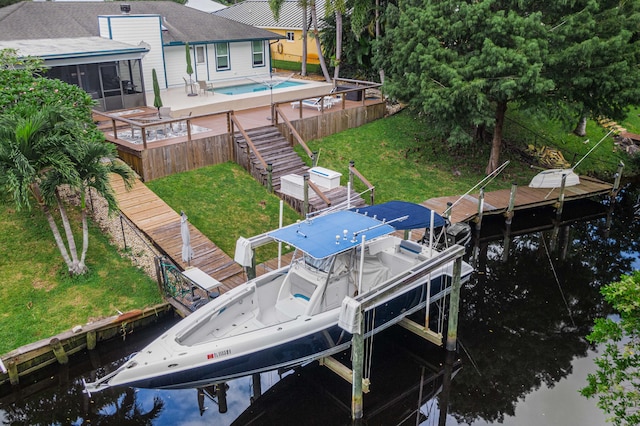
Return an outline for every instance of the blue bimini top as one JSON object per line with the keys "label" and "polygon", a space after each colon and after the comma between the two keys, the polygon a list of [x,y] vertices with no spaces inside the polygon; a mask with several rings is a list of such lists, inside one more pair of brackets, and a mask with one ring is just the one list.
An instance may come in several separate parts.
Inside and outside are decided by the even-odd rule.
{"label": "blue bimini top", "polygon": [[396,231],[393,227],[378,219],[351,211],[339,211],[336,212],[301,221],[268,233],[271,238],[293,246],[314,258],[321,259],[346,251],[362,243],[362,237],[365,236],[365,242]]}
{"label": "blue bimini top", "polygon": [[[392,222],[392,226],[397,230],[407,230],[423,228],[430,228],[430,223],[431,209],[418,204],[401,201],[391,201],[386,203],[353,209],[351,210],[386,222]],[[446,224],[445,219],[440,215],[434,212],[434,228],[440,227]],[[406,219],[398,220],[406,216]]]}

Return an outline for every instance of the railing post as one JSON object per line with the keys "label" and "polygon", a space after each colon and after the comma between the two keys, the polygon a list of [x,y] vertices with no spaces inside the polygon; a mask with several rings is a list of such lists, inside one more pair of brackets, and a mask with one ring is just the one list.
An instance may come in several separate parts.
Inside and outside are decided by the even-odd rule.
{"label": "railing post", "polygon": [[353,169],[355,162],[352,160],[350,160],[349,163],[349,182],[352,188],[353,188],[353,174],[354,176]]}
{"label": "railing post", "polygon": [[273,172],[272,174],[273,168],[272,163],[267,163],[267,189],[269,193],[273,193],[273,186],[272,182]]}
{"label": "railing post", "polygon": [[318,151],[313,151],[312,154],[312,166],[315,167],[317,166],[318,156]]}
{"label": "railing post", "polygon": [[304,196],[303,207],[303,216],[305,216],[306,217],[309,211],[309,193],[308,195],[309,189],[309,173],[305,173],[303,176],[303,192]]}

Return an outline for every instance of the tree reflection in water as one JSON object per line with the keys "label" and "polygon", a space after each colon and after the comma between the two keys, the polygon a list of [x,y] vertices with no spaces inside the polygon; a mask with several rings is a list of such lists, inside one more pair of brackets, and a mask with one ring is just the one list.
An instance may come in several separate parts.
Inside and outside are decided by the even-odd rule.
{"label": "tree reflection in water", "polygon": [[[609,230],[606,216],[590,222],[577,223],[563,229],[543,231],[513,238],[508,247],[508,257],[503,252],[503,240],[481,243],[476,275],[463,289],[459,322],[459,337],[469,357],[463,356],[465,367],[456,378],[451,395],[449,413],[460,422],[470,423],[480,419],[490,423],[503,421],[506,416],[513,416],[518,402],[543,384],[550,388],[572,373],[572,360],[586,356],[591,347],[585,338],[592,326],[594,318],[605,316],[610,313],[599,292],[601,286],[617,279],[621,274],[630,272],[637,261],[640,225],[634,220],[632,206],[637,198],[637,189],[627,188],[612,207],[613,219]],[[556,233],[558,241],[550,241]]]}

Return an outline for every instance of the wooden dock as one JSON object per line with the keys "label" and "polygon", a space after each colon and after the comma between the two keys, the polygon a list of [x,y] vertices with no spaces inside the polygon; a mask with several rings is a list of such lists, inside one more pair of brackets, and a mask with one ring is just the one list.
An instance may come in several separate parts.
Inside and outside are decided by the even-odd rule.
{"label": "wooden dock", "polygon": [[[478,213],[479,199],[477,195],[466,195],[459,202],[460,196],[450,196],[435,198],[426,201],[421,204],[440,214],[444,213],[449,203],[456,203],[451,210],[451,223],[466,222],[476,219]],[[559,202],[560,188],[531,188],[527,186],[517,186],[514,207],[514,211],[554,205]],[[565,187],[564,196],[564,202],[592,197],[600,195],[610,194],[614,189],[614,185],[586,176],[581,176],[579,185]],[[506,189],[489,192],[485,192],[484,197],[483,216],[502,214],[506,213],[509,205],[511,190]]]}
{"label": "wooden dock", "polygon": [[189,266],[197,267],[222,283],[221,291],[225,292],[246,281],[246,277],[241,266],[225,253],[189,222],[191,241],[194,256],[188,265],[182,259],[181,216],[139,180],[136,180],[131,190],[127,190],[122,179],[114,175],[110,180],[121,212],[125,216],[143,233],[147,236],[160,251],[164,253],[179,267],[184,270]]}

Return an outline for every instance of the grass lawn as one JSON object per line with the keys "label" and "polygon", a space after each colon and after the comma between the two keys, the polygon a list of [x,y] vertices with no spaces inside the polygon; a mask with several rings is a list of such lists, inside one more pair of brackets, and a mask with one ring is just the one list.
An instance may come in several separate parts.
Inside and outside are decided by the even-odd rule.
{"label": "grass lawn", "polygon": [[[147,182],[148,187],[172,207],[176,212],[184,211],[192,224],[232,258],[235,253],[235,243],[240,236],[249,237],[260,234],[278,227],[279,209],[279,199],[275,194],[271,194],[236,163],[224,163]],[[268,245],[257,250],[256,259],[259,263],[277,257],[277,246]],[[283,225],[291,224],[301,217],[285,203]]]}
{"label": "grass lawn", "polygon": [[[20,346],[43,339],[98,318],[116,315],[118,310],[123,311],[145,307],[161,302],[156,283],[141,270],[132,266],[130,261],[121,257],[116,248],[110,245],[107,237],[95,226],[90,227],[89,247],[87,258],[89,273],[81,277],[72,278],[68,276],[66,266],[55,244],[52,233],[42,212],[36,208],[31,211],[16,212],[13,203],[0,198],[0,255],[3,260],[0,264],[0,307],[0,353],[5,353]],[[72,212],[74,224],[80,226],[78,212]],[[77,244],[82,244],[79,231],[76,237]]]}
{"label": "grass lawn", "polygon": [[[3,308],[0,314],[0,353],[50,336],[92,319],[161,302],[156,283],[119,254],[97,227],[92,226],[87,264],[91,270],[87,276],[70,279],[41,211],[16,212],[12,204],[0,199],[0,225],[3,231],[0,237],[0,303]],[[382,120],[308,143],[312,149],[319,152],[319,165],[342,173],[342,185],[347,184],[349,160],[353,160],[357,169],[376,187],[376,203],[397,199],[418,202],[440,196],[462,194],[484,178],[489,146],[453,148],[432,138],[428,123],[404,112]],[[147,185],[177,211],[185,210],[192,224],[233,258],[237,237],[258,235],[278,226],[279,199],[268,192],[237,164],[225,163],[152,181]],[[511,112],[510,117],[536,132],[537,136],[511,121],[506,124],[505,137],[510,141],[501,155],[501,161],[513,160],[503,173],[486,187],[487,191],[509,187],[513,181],[524,186],[538,172],[522,161],[521,151],[529,144],[551,144],[561,149],[569,161],[581,157],[607,132],[593,123],[588,124],[588,144],[560,124],[540,122]],[[612,140],[608,139],[580,165],[579,174],[596,173],[605,177],[613,173],[620,158],[627,160],[627,175],[634,172],[631,162],[613,151]],[[640,133],[639,112],[636,108],[622,124],[635,133]],[[261,262],[277,255],[273,244],[257,252],[257,261]],[[300,217],[285,204],[284,224],[291,224]],[[364,190],[360,183],[355,189]]]}

